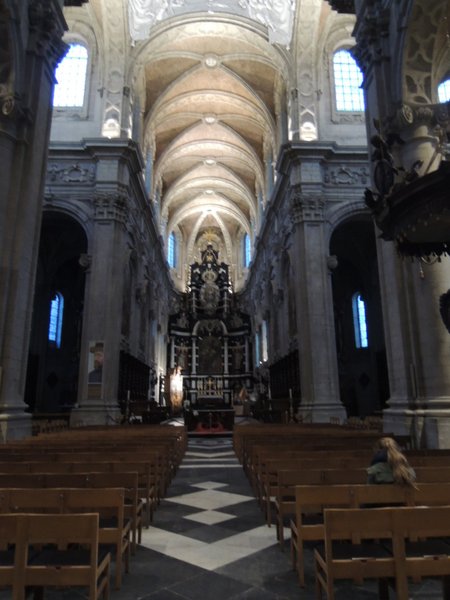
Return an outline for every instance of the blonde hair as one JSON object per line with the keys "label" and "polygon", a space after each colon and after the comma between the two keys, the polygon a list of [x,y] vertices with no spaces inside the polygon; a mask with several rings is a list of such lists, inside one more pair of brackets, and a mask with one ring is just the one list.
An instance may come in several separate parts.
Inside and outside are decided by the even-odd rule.
{"label": "blonde hair", "polygon": [[377,443],[376,450],[385,450],[387,455],[387,461],[392,470],[395,483],[416,488],[415,481],[416,477],[413,469],[408,462],[397,443],[393,438],[387,437],[383,437]]}

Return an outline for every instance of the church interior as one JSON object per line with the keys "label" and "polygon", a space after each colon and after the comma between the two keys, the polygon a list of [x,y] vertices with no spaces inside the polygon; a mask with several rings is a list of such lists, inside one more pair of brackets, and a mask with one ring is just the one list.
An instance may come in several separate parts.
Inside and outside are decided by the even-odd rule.
{"label": "church interior", "polygon": [[[206,409],[241,412],[243,406],[263,422],[281,422],[292,415],[302,423],[378,419],[384,431],[413,435],[416,447],[444,448],[450,445],[449,297],[447,239],[448,123],[450,28],[447,2],[418,0],[392,3],[344,0],[229,1],[83,0],[17,2],[2,0],[1,152],[3,168],[1,236],[0,422],[3,440],[22,438],[41,422],[62,418],[69,426],[114,424],[127,420],[159,422],[180,412]],[[181,390],[172,394],[171,379],[180,375]]]}
{"label": "church interior", "polygon": [[[21,447],[23,462],[36,452],[58,453],[64,434],[92,463],[95,432],[105,454],[122,441],[129,453],[153,449],[168,475],[151,500],[148,492],[146,528],[133,530],[148,557],[160,560],[161,545],[166,545],[164,573],[178,565],[186,523],[196,523],[190,566],[151,592],[126,582],[114,598],[198,598],[204,587],[184,589],[184,580],[214,574],[225,599],[283,600],[298,597],[298,578],[278,550],[284,535],[294,535],[291,550],[301,555],[300,544],[277,506],[278,526],[266,528],[274,491],[250,448],[261,430],[274,449],[295,430],[318,452],[342,451],[342,435],[370,463],[367,441],[389,434],[411,453],[443,458],[450,447],[450,201],[450,0],[0,0],[0,455]],[[265,516],[236,572],[231,559],[256,518],[248,509],[249,498],[259,500]],[[120,556],[126,573],[136,550],[130,529],[110,576],[121,587]],[[314,598],[313,577],[321,558],[308,549],[304,557],[310,587],[303,598]],[[375,587],[342,587],[336,597],[378,598]],[[442,598],[440,589],[417,587],[413,598]],[[232,551],[217,542],[223,531],[237,536]],[[185,500],[193,487],[207,499],[200,507]],[[109,597],[108,576],[99,574],[98,596]],[[150,521],[154,509],[164,523],[166,538]],[[407,591],[397,581],[397,598],[408,600]],[[220,548],[210,563],[208,543]]]}

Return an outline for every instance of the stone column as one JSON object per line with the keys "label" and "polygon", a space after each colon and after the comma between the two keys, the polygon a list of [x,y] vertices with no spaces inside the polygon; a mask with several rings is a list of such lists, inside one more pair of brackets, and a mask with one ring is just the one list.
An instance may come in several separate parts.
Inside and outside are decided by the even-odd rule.
{"label": "stone column", "polygon": [[224,355],[224,375],[228,375],[229,371],[229,352],[228,337],[225,336],[224,339],[224,351],[223,349]]}
{"label": "stone column", "polygon": [[192,338],[192,360],[191,371],[194,376],[197,372],[197,354],[196,343],[196,339],[193,335]]}
{"label": "stone column", "polygon": [[[125,194],[118,191],[98,192],[93,202],[94,214],[94,229],[92,237],[92,264],[86,280],[85,311],[82,338],[82,355],[80,361],[79,400],[78,407],[73,409],[71,417],[72,423],[101,424],[112,425],[119,420],[118,391],[121,330],[122,326],[125,274],[125,267],[129,259],[129,249],[126,245],[125,229],[128,200]],[[100,387],[93,389],[89,381],[89,358],[94,341],[103,344],[104,353],[103,374]]]}
{"label": "stone column", "polygon": [[301,403],[298,411],[305,421],[320,422],[329,422],[331,416],[344,420],[346,416],[345,409],[340,401],[339,390],[331,281],[328,269],[326,251],[327,245],[324,216],[325,201],[318,195],[304,195],[299,185],[290,189],[292,208],[293,236],[293,251],[292,262],[295,274],[294,281],[295,298],[297,307],[297,330],[302,333],[299,337],[300,381],[301,385]]}
{"label": "stone column", "polygon": [[[30,432],[30,415],[25,413],[24,395],[35,278],[42,210],[44,178],[52,110],[51,104],[54,82],[54,69],[67,47],[60,41],[66,26],[59,3],[55,0],[44,2],[32,0],[17,9],[21,21],[12,19],[8,11],[2,11],[0,18],[1,56],[5,59],[0,68],[0,162],[2,166],[2,178],[0,192],[0,440],[22,437]],[[15,51],[9,44],[15,41]]]}
{"label": "stone column", "polygon": [[411,434],[417,446],[430,447],[450,447],[450,342],[449,335],[439,314],[439,297],[448,290],[450,278],[450,258],[445,258],[431,265],[398,257],[392,243],[379,242],[380,277],[386,335],[390,388],[389,406],[384,412],[384,431],[400,434]]}

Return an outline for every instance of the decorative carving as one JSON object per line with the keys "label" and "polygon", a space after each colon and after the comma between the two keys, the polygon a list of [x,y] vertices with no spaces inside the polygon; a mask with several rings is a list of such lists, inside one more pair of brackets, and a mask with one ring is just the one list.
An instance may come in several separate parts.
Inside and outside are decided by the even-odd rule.
{"label": "decorative carving", "polygon": [[329,270],[331,272],[337,268],[339,263],[336,255],[331,255],[327,256],[327,267]]}
{"label": "decorative carving", "polygon": [[247,17],[267,26],[269,31],[269,38],[272,43],[289,44],[291,39],[295,2],[291,0],[283,0],[282,2],[275,0],[219,0],[206,0],[202,3],[197,0],[146,0],[129,0],[129,19],[131,36],[135,41],[149,38],[149,32],[156,23],[172,16],[197,11],[203,11],[214,10],[214,5],[217,5],[217,10],[223,12],[229,12]]}
{"label": "decorative carving", "polygon": [[336,167],[334,166],[326,167],[325,170],[324,181],[326,184],[339,185],[366,185],[370,179],[370,175],[367,168],[363,166],[356,168],[341,166]]}
{"label": "decorative carving", "polygon": [[126,222],[127,214],[128,198],[124,193],[116,192],[117,193],[112,192],[110,193],[99,193],[94,197],[93,202],[95,213],[95,220],[116,220],[124,223]]}
{"label": "decorative carving", "polygon": [[30,50],[46,58],[50,64],[53,71],[68,49],[68,45],[63,42],[61,38],[64,32],[64,21],[62,15],[55,12],[54,6],[43,0],[31,0],[28,11],[30,34]]}
{"label": "decorative carving", "polygon": [[389,52],[388,42],[388,38],[390,22],[390,12],[389,8],[382,8],[377,4],[373,4],[367,11],[365,18],[359,20],[358,27],[356,32],[357,46],[352,49],[352,54],[362,70],[366,73],[374,64],[378,64],[383,57]]}
{"label": "decorative carving", "polygon": [[415,104],[432,104],[433,76],[432,78],[435,42],[442,21],[446,18],[447,4],[444,2],[431,3],[426,0],[415,0],[413,10],[409,22],[405,47],[404,73],[407,92],[410,100]]}
{"label": "decorative carving", "polygon": [[87,271],[90,267],[92,263],[92,256],[88,254],[84,253],[83,253],[81,254],[80,254],[78,262],[81,267]]}
{"label": "decorative carving", "polygon": [[294,186],[291,191],[291,215],[292,223],[296,224],[307,221],[324,221],[324,210],[326,203],[324,199],[320,196],[304,194],[301,190],[301,186]]}
{"label": "decorative carving", "polygon": [[68,166],[61,165],[53,162],[48,164],[47,171],[47,181],[53,182],[74,183],[90,183],[94,181],[96,174],[94,165],[81,166],[80,163],[75,163]]}

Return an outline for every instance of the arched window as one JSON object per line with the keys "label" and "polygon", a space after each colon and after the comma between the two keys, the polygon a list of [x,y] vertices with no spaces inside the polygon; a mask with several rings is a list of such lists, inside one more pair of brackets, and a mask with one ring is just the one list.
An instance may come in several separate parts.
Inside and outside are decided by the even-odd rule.
{"label": "arched window", "polygon": [[175,268],[176,266],[177,259],[176,252],[176,237],[174,232],[171,232],[168,239],[168,261],[170,268]]}
{"label": "arched window", "polygon": [[438,89],[438,95],[439,101],[440,103],[444,103],[450,101],[450,77],[439,84]]}
{"label": "arched window", "polygon": [[356,62],[348,50],[342,49],[334,53],[333,60],[334,83],[336,102],[336,109],[339,111],[364,111],[365,109],[363,92],[361,88],[363,80],[363,75]]}
{"label": "arched window", "polygon": [[61,341],[63,320],[64,304],[64,297],[60,292],[56,292],[50,303],[50,313],[48,331],[48,340],[51,345],[57,348],[61,348]]}
{"label": "arched window", "polygon": [[367,322],[366,317],[366,306],[361,294],[358,292],[353,295],[352,300],[353,319],[355,340],[355,344],[357,348],[368,348]]}
{"label": "arched window", "polygon": [[255,366],[258,367],[260,366],[260,335],[258,330],[255,334],[254,346],[255,352]]}
{"label": "arched window", "polygon": [[54,89],[53,106],[62,108],[73,107],[81,107],[84,105],[86,82],[88,59],[88,52],[85,46],[78,43],[70,43],[68,51],[56,70],[55,75],[57,82]]}
{"label": "arched window", "polygon": [[243,263],[245,268],[248,268],[250,264],[251,260],[251,246],[250,237],[246,232],[243,239]]}
{"label": "arched window", "polygon": [[262,324],[261,339],[261,348],[262,360],[263,362],[267,362],[269,357],[268,356],[268,332],[267,321],[263,320]]}

